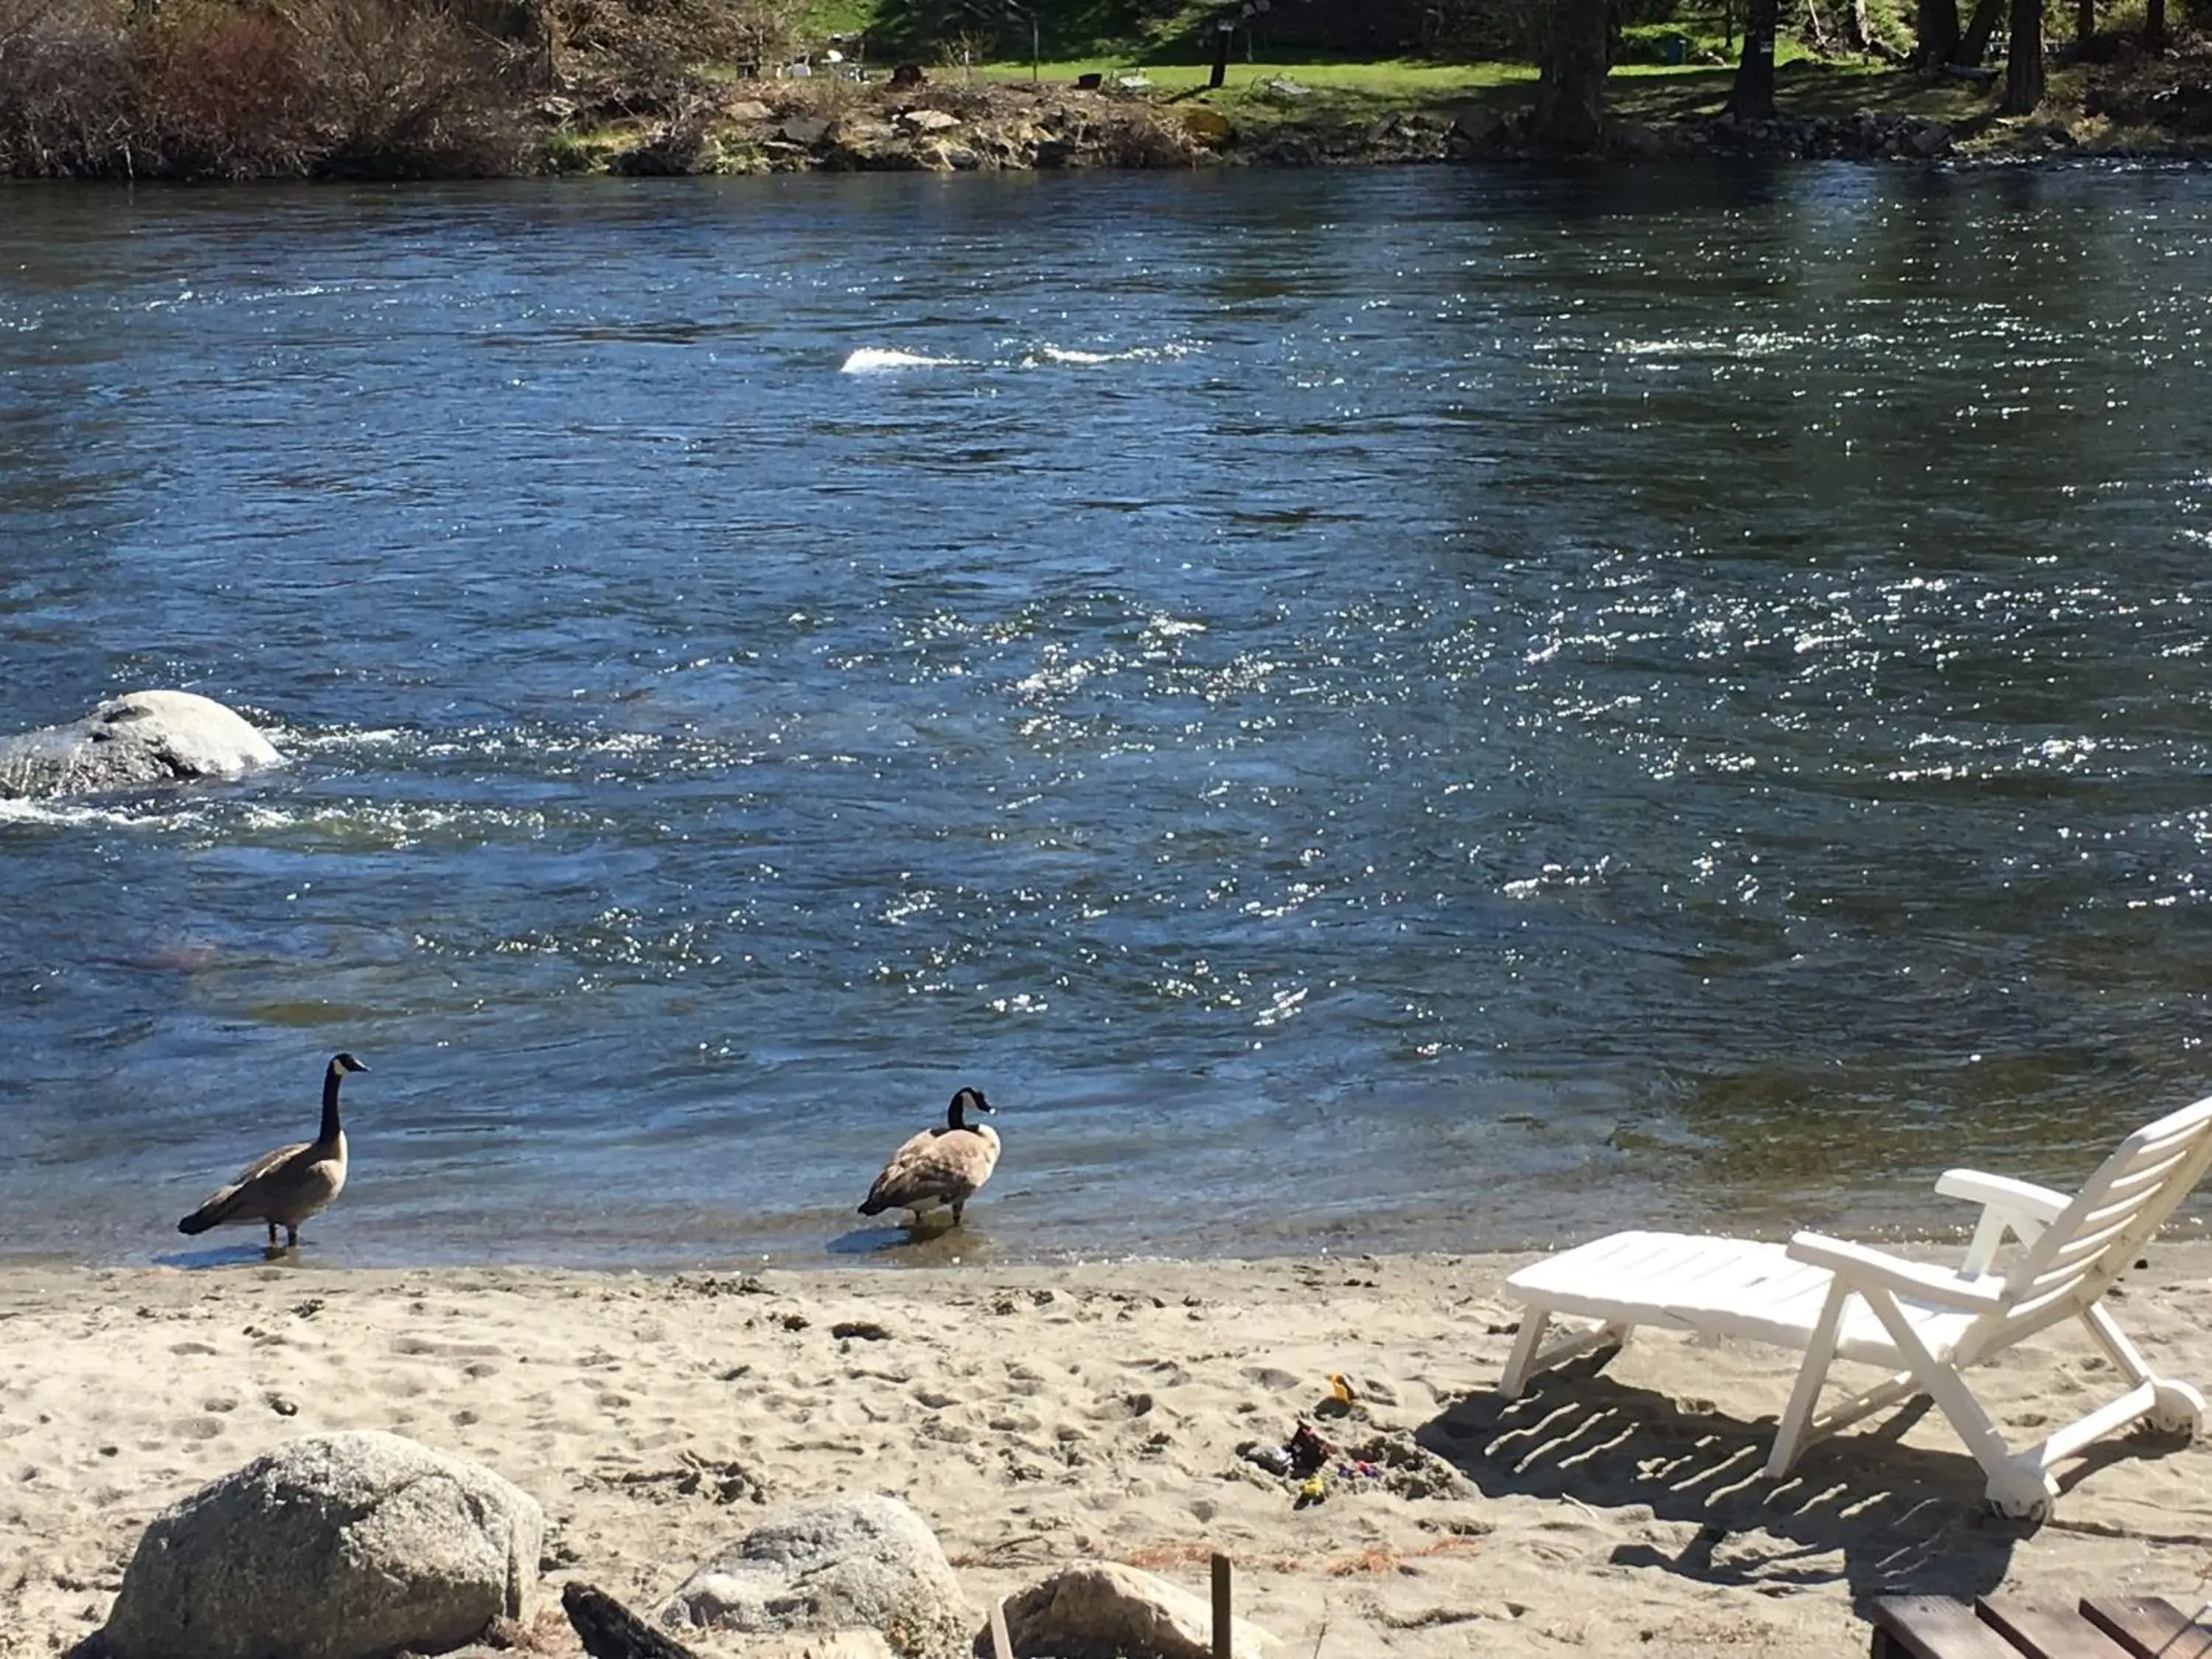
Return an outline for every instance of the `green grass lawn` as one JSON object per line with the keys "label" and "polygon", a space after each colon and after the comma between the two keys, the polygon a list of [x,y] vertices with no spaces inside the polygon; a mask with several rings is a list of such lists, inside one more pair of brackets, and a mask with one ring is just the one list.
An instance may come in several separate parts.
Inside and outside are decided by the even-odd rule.
{"label": "green grass lawn", "polygon": [[[1412,60],[1361,63],[1231,63],[1221,90],[1206,92],[1209,65],[1102,58],[1047,62],[1037,66],[1036,77],[1044,84],[1067,86],[1084,72],[1140,73],[1159,95],[1198,97],[1225,109],[1264,107],[1276,113],[1356,116],[1394,109],[1455,109],[1474,105],[1506,110],[1523,106],[1534,95],[1537,73],[1532,65],[1496,62],[1456,64]],[[1993,98],[1990,88],[1900,72],[1875,63],[1822,60],[1800,55],[1788,58],[1778,69],[1778,104],[1785,115],[1844,115],[1863,109],[1963,122],[1987,113]],[[1733,67],[1638,65],[1618,66],[1607,78],[1608,110],[1619,118],[1659,123],[1715,113],[1725,106],[1734,82]],[[1029,64],[1000,62],[974,66],[974,80],[1017,84],[1031,81]],[[962,71],[939,68],[931,72],[941,82],[954,81]],[[1303,97],[1283,91],[1284,82],[1306,90]]]}
{"label": "green grass lawn", "polygon": [[[1229,64],[1224,90],[1234,93],[1285,81],[1311,88],[1348,91],[1410,103],[1431,98],[1458,99],[1480,88],[1535,78],[1533,66],[1497,63],[1452,64],[1402,60],[1352,63],[1246,63],[1240,60]],[[1145,62],[1136,57],[1044,62],[1036,71],[1045,82],[1071,82],[1079,75],[1091,72],[1140,73],[1158,90],[1170,94],[1206,88],[1211,72],[1208,64]],[[976,78],[1026,82],[1032,74],[1028,63],[976,65]],[[939,70],[947,78],[957,71]]]}

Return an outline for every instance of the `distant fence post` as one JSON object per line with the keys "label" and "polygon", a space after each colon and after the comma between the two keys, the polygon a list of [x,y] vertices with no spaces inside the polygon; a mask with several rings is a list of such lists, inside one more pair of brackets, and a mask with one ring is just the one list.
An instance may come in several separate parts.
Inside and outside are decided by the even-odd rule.
{"label": "distant fence post", "polygon": [[1229,1556],[1217,1552],[1212,1555],[1212,1659],[1233,1659],[1231,1587],[1231,1566]]}

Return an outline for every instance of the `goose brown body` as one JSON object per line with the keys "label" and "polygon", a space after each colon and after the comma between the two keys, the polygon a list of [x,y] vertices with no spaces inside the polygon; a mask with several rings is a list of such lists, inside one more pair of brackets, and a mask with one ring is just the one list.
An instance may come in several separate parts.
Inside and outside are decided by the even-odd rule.
{"label": "goose brown body", "polygon": [[968,1123],[966,1113],[994,1111],[979,1089],[963,1088],[950,1101],[945,1126],[931,1127],[913,1136],[897,1150],[876,1179],[859,1211],[868,1217],[896,1208],[910,1211],[915,1221],[939,1206],[949,1207],[954,1224],[960,1222],[965,1204],[989,1180],[1000,1154],[1000,1137],[989,1125]]}
{"label": "goose brown body", "polygon": [[280,1225],[285,1230],[287,1244],[297,1245],[300,1225],[337,1198],[345,1184],[349,1154],[337,1106],[343,1076],[368,1069],[349,1054],[340,1053],[331,1059],[325,1075],[320,1128],[314,1140],[284,1145],[259,1156],[178,1224],[179,1232],[192,1236],[222,1224],[265,1223],[272,1248]]}

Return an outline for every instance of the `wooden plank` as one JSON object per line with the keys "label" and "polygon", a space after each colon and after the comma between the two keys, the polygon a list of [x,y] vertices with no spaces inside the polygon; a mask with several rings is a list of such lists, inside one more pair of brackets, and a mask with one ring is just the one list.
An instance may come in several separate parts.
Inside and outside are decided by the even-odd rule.
{"label": "wooden plank", "polygon": [[1233,1659],[1231,1562],[1225,1554],[1216,1553],[1212,1555],[1212,1650],[1213,1659]]}
{"label": "wooden plank", "polygon": [[988,1624],[994,1659],[1014,1659],[1013,1649],[1007,1626],[1002,1601],[995,1601],[991,1604]]}
{"label": "wooden plank", "polygon": [[2031,1659],[2133,1659],[2131,1655],[2073,1607],[2063,1601],[2015,1595],[1994,1595],[1980,1598],[1977,1604],[1978,1614]]}
{"label": "wooden plank", "polygon": [[2137,1659],[2212,1659],[2212,1624],[2197,1622],[2167,1601],[2156,1597],[2082,1597],[2080,1611]]}
{"label": "wooden plank", "polygon": [[697,1659],[693,1650],[653,1629],[617,1600],[593,1587],[573,1580],[562,1588],[562,1607],[586,1653],[594,1659]]}
{"label": "wooden plank", "polygon": [[1950,1598],[1930,1596],[1887,1596],[1875,1599],[1871,1613],[1875,1629],[1870,1652],[1877,1659],[2020,1659],[2020,1651],[1964,1603]]}

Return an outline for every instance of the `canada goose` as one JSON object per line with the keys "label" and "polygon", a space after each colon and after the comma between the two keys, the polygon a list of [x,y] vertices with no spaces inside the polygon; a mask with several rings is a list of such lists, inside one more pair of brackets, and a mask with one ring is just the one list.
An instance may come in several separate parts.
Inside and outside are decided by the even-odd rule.
{"label": "canada goose", "polygon": [[283,1146],[260,1156],[178,1224],[179,1232],[193,1236],[225,1223],[267,1223],[269,1246],[275,1248],[278,1225],[284,1226],[287,1246],[297,1246],[299,1225],[339,1195],[347,1176],[347,1143],[340,1123],[339,1093],[343,1075],[369,1069],[348,1053],[338,1053],[329,1062],[324,1080],[320,1129],[315,1140]]}
{"label": "canada goose", "polygon": [[917,1224],[926,1212],[940,1205],[949,1205],[954,1224],[960,1223],[964,1205],[989,1180],[1001,1152],[999,1135],[990,1126],[966,1122],[969,1109],[988,1114],[994,1111],[980,1090],[964,1086],[951,1098],[945,1127],[930,1128],[913,1136],[898,1149],[877,1178],[858,1212],[871,1217],[896,1207],[908,1209]]}

